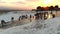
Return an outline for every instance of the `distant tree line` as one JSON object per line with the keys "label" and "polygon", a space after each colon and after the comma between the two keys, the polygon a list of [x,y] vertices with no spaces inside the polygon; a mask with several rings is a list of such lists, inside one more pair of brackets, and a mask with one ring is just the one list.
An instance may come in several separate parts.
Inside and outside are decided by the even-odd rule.
{"label": "distant tree line", "polygon": [[56,6],[52,6],[48,7],[47,5],[47,7],[43,7],[39,6],[36,8],[36,11],[51,11],[56,10],[56,11],[60,10],[59,6],[57,4]]}
{"label": "distant tree line", "polygon": [[36,9],[36,11],[51,11],[51,15],[52,13],[52,11],[56,11],[56,15],[58,10],[59,12],[60,10],[60,9],[58,5],[53,6],[47,7],[49,6],[45,7],[38,6]]}

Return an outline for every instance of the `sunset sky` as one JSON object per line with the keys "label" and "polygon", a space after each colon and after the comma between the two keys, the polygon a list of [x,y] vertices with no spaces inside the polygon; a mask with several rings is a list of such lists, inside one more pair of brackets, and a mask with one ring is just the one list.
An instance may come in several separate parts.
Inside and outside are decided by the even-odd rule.
{"label": "sunset sky", "polygon": [[54,5],[52,6],[59,5],[60,8],[60,0],[0,0],[0,7],[7,7],[15,9],[22,9],[27,10],[34,9],[38,6],[43,6],[44,7]]}

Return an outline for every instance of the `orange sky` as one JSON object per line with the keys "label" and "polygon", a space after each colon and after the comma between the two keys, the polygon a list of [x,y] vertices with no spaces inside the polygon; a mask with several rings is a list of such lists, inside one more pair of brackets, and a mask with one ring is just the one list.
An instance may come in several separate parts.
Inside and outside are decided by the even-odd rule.
{"label": "orange sky", "polygon": [[43,7],[54,5],[52,6],[59,5],[60,8],[60,0],[0,0],[0,6],[11,7],[11,8],[20,9],[24,9],[28,10],[29,8],[29,10],[33,8],[36,8],[38,6],[45,6]]}

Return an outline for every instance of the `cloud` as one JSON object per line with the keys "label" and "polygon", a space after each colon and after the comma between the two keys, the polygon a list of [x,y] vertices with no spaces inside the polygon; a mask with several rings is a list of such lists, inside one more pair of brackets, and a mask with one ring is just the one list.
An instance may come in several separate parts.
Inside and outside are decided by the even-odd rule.
{"label": "cloud", "polygon": [[17,1],[19,2],[13,2],[11,3],[20,4],[27,4],[24,2]]}

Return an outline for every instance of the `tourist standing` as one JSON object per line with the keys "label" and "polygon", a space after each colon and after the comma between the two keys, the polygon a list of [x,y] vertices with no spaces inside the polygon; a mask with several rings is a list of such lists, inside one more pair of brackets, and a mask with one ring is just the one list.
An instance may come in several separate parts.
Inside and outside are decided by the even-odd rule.
{"label": "tourist standing", "polygon": [[4,24],[5,24],[7,23],[3,20],[1,20],[1,24],[3,28]]}
{"label": "tourist standing", "polygon": [[21,15],[19,18],[19,22],[21,19]]}
{"label": "tourist standing", "polygon": [[55,18],[55,14],[52,14],[52,18]]}
{"label": "tourist standing", "polygon": [[32,15],[30,15],[30,23],[32,20],[31,21]]}
{"label": "tourist standing", "polygon": [[11,21],[14,22],[14,17],[13,18],[12,16]]}
{"label": "tourist standing", "polygon": [[27,14],[26,16],[26,20],[28,18]]}

